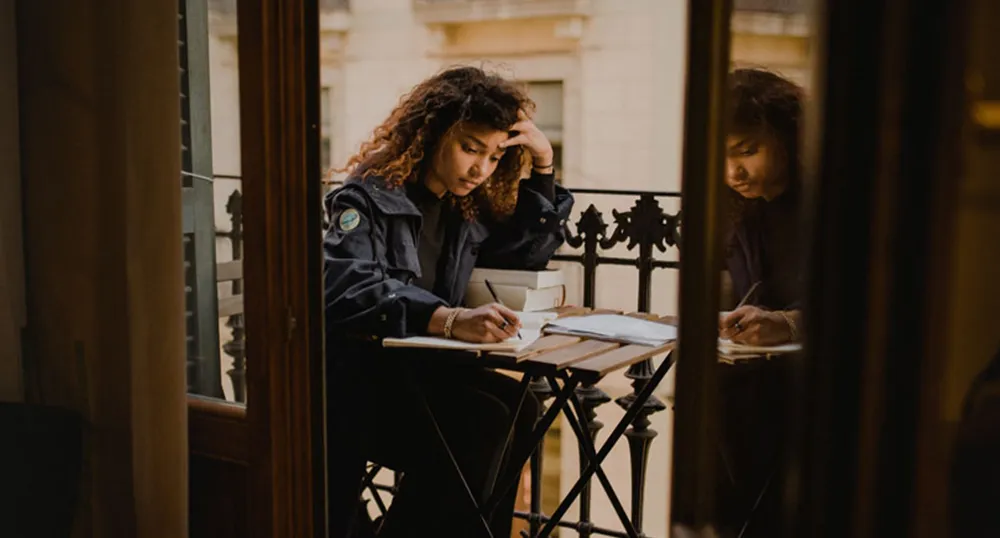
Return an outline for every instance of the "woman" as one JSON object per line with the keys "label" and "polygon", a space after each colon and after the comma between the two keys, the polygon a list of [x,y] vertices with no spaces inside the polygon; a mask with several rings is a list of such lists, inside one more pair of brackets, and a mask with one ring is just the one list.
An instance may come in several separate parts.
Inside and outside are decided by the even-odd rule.
{"label": "woman", "polygon": [[739,69],[732,74],[730,87],[731,127],[727,142],[727,168],[726,181],[731,202],[726,262],[736,298],[747,298],[745,305],[720,318],[720,335],[738,343],[765,345],[780,344],[799,339],[801,313],[799,308],[802,256],[798,234],[800,197],[799,136],[803,92],[799,86],[773,73],[756,69]]}
{"label": "woman", "polygon": [[[347,535],[347,515],[358,502],[359,468],[367,459],[405,473],[402,484],[381,527],[380,536],[481,536],[483,527],[435,432],[438,426],[480,504],[493,492],[496,476],[505,474],[503,454],[511,419],[517,414],[510,453],[527,454],[525,439],[538,415],[538,403],[529,396],[522,404],[515,380],[477,366],[464,357],[450,362],[441,351],[388,350],[379,346],[382,338],[431,335],[474,342],[496,342],[516,335],[519,325],[516,313],[495,303],[470,310],[460,307],[473,266],[535,270],[544,268],[564,239],[561,228],[574,203],[571,194],[554,183],[552,145],[527,115],[534,105],[514,83],[471,66],[447,70],[414,87],[348,163],[349,180],[325,200],[331,224],[324,240],[326,325],[330,403],[331,473],[331,526],[333,535]],[[509,536],[516,488],[506,492],[491,521],[493,536]],[[427,419],[419,393],[425,395],[438,425]],[[531,178],[521,179],[527,156],[532,164]]]}
{"label": "woman", "polygon": [[[785,343],[799,338],[801,270],[803,255],[798,236],[800,203],[799,140],[803,93],[797,85],[773,73],[755,69],[738,69],[730,75],[730,128],[727,140],[727,182],[730,202],[726,265],[733,284],[734,301],[746,298],[743,306],[720,318],[720,335],[739,343],[766,345]],[[781,536],[781,493],[784,480],[784,450],[789,370],[788,361],[773,361],[750,368],[720,370],[720,404],[721,412],[718,519],[720,536]]]}

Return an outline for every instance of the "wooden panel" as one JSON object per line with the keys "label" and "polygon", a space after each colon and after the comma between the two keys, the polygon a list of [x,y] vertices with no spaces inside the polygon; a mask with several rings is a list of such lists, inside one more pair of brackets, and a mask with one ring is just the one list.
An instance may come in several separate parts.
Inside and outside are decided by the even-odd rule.
{"label": "wooden panel", "polygon": [[244,311],[244,295],[236,295],[234,296],[219,298],[219,305],[218,318],[227,318],[233,315],[243,313]]}
{"label": "wooden panel", "polygon": [[619,347],[618,343],[606,342],[595,340],[586,340],[570,346],[547,352],[541,354],[531,358],[526,362],[536,365],[548,366],[556,370],[561,369],[586,359],[606,352]]}
{"label": "wooden panel", "polygon": [[587,359],[571,366],[571,370],[603,377],[609,373],[629,366],[635,363],[662,353],[672,350],[675,344],[671,343],[656,347],[636,345],[627,345]]}
{"label": "wooden panel", "polygon": [[248,524],[247,469],[245,465],[192,454],[189,461],[190,468],[189,475],[189,517],[191,538],[242,538],[246,536]]}
{"label": "wooden panel", "polygon": [[675,315],[663,315],[657,320],[658,322],[670,325],[677,325],[679,322],[679,317]]}
{"label": "wooden panel", "polygon": [[[19,129],[21,193],[25,274],[26,322],[23,334],[24,400],[77,411],[86,419],[81,480],[73,532],[62,536],[143,538],[187,535],[188,502],[184,355],[184,317],[181,230],[176,3],[144,2],[141,7],[108,0],[82,2],[4,2],[15,5],[19,104],[16,116],[3,115],[3,123]],[[1,521],[0,536],[16,535],[9,521]],[[10,478],[0,472],[0,488],[10,487]],[[46,506],[38,506],[37,518],[46,517]],[[51,126],[59,125],[57,142]],[[7,440],[11,431],[0,430]]]}
{"label": "wooden panel", "polygon": [[189,444],[191,454],[198,454],[237,463],[245,464],[249,463],[249,439],[245,406],[208,398],[188,395],[188,406]]}
{"label": "wooden panel", "polygon": [[315,0],[238,0],[240,117],[244,205],[244,279],[246,346],[254,358],[247,372],[247,421],[249,425],[249,537],[321,537],[325,523],[324,369],[322,307],[322,229],[319,140],[319,14]]}
{"label": "wooden panel", "polygon": [[527,347],[517,352],[502,352],[490,353],[490,358],[504,359],[508,359],[513,363],[521,362],[545,352],[565,347],[579,342],[581,339],[578,337],[563,335],[549,335],[543,336]]}
{"label": "wooden panel", "polygon": [[243,277],[243,263],[240,259],[234,261],[224,262],[216,264],[216,280],[219,282],[225,282],[242,279]]}

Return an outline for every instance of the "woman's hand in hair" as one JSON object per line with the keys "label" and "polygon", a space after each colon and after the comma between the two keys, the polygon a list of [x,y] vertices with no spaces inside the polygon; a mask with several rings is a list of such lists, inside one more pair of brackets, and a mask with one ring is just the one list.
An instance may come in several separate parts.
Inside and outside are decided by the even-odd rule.
{"label": "woman's hand in hair", "polygon": [[551,143],[545,135],[524,111],[520,110],[518,114],[519,121],[509,129],[518,133],[502,143],[500,147],[505,148],[520,144],[531,156],[534,168],[550,168],[553,164],[554,153]]}
{"label": "woman's hand in hair", "polygon": [[777,312],[765,310],[755,306],[743,306],[720,318],[719,328],[721,337],[726,338],[735,343],[754,345],[775,345],[789,342],[792,338],[792,331],[787,319],[781,314]]}

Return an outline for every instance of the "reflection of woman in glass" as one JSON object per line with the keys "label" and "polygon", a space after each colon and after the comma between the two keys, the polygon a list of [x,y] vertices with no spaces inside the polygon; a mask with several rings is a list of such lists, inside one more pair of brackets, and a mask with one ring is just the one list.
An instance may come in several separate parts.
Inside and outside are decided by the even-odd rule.
{"label": "reflection of woman in glass", "polygon": [[720,319],[720,335],[735,342],[766,345],[783,343],[799,339],[800,314],[799,303],[802,255],[798,236],[800,197],[799,148],[799,128],[802,111],[802,88],[771,72],[754,69],[738,69],[731,75],[730,92],[731,125],[727,142],[727,183],[730,196],[729,229],[726,262],[733,286],[735,300],[747,296],[746,304]]}
{"label": "reflection of woman in glass", "polygon": [[950,518],[954,537],[958,538],[1000,535],[1000,512],[997,508],[997,500],[1000,496],[1000,464],[997,457],[1000,453],[1000,349],[986,368],[977,375],[967,392],[961,417],[955,439],[952,458],[949,497]]}
{"label": "reflection of woman in glass", "polygon": [[[720,319],[720,335],[741,343],[768,345],[792,341],[798,337],[801,250],[798,241],[800,200],[799,147],[798,141],[803,92],[796,84],[763,70],[740,69],[731,74],[729,93],[731,115],[727,149],[727,177],[729,200],[726,265],[732,279],[734,302],[746,297],[745,305]],[[785,361],[771,361],[750,369],[724,369],[720,375],[720,471],[718,519],[720,536],[781,536],[781,492],[784,475],[785,410],[789,408]]]}

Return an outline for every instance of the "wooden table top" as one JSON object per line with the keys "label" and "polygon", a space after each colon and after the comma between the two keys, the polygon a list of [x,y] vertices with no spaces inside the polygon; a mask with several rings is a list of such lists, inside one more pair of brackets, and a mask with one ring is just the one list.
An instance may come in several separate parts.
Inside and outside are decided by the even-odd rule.
{"label": "wooden table top", "polygon": [[[674,342],[655,347],[623,344],[579,337],[578,336],[554,335],[544,335],[527,347],[517,352],[493,352],[485,355],[484,359],[489,365],[537,375],[550,375],[565,370],[581,377],[584,382],[594,382],[613,372],[623,369],[643,360],[672,351],[675,346]],[[555,310],[563,317],[600,314],[621,314],[668,324],[676,324],[678,317],[636,312],[625,312],[603,309],[592,309],[581,307],[562,307]],[[747,361],[766,360],[769,356],[760,354],[720,355],[719,362],[725,364],[734,364]]]}

